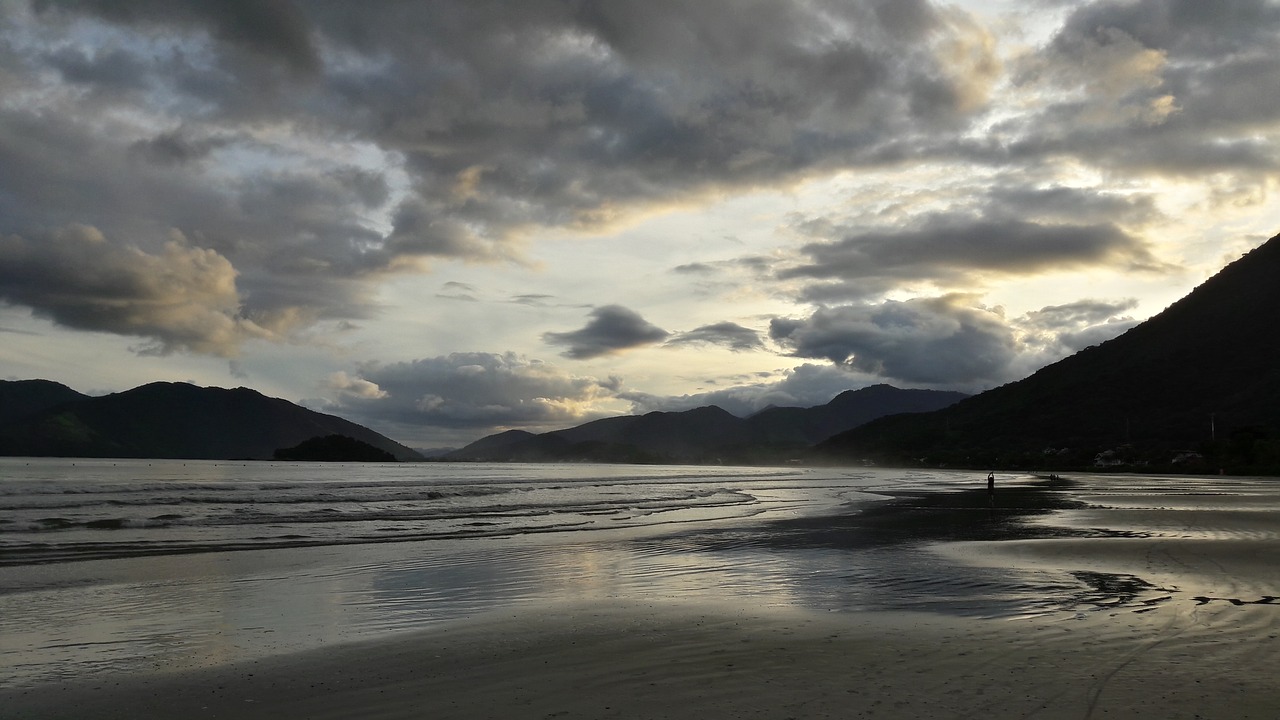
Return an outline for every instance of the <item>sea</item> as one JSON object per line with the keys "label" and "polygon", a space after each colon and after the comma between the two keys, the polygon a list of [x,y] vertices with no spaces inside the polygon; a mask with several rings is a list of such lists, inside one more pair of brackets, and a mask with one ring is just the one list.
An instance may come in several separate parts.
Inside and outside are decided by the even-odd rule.
{"label": "sea", "polygon": [[[507,609],[598,602],[712,602],[751,608],[780,607],[844,613],[867,609],[918,610],[997,618],[1056,612],[1081,584],[1076,578],[996,567],[964,567],[932,551],[928,542],[848,534],[811,543],[803,530],[853,517],[895,498],[985,492],[986,473],[857,468],[425,463],[357,464],[0,458],[0,687],[30,686],[49,681],[201,667],[411,632]],[[1001,473],[1000,488],[1035,487],[1043,478]]]}

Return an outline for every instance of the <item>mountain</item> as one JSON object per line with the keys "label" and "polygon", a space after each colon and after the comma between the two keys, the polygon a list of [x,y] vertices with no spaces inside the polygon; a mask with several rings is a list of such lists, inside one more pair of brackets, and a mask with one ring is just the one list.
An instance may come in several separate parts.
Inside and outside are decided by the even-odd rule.
{"label": "mountain", "polygon": [[643,415],[606,418],[571,428],[535,435],[521,431],[510,431],[487,437],[443,457],[447,460],[485,461],[564,461],[635,462],[654,463],[775,462],[791,458],[828,436],[885,414],[933,410],[966,398],[964,394],[923,390],[903,390],[885,384],[843,393],[825,405],[809,408],[769,408],[743,420],[714,405],[680,412],[653,412]]}
{"label": "mountain", "polygon": [[343,462],[393,462],[397,460],[391,453],[355,439],[340,435],[331,435],[323,437],[313,437],[293,447],[277,449],[274,453],[274,459],[290,461]]}
{"label": "mountain", "polygon": [[65,394],[67,400],[0,422],[0,455],[87,457],[137,457],[207,459],[270,459],[277,449],[292,447],[317,436],[343,435],[384,450],[401,460],[422,459],[417,453],[369,429],[335,416],[317,413],[281,399],[270,398],[250,389],[203,388],[183,383],[154,383],[100,398]]}
{"label": "mountain", "polygon": [[781,443],[809,446],[841,432],[887,415],[926,412],[949,406],[968,397],[965,393],[911,389],[899,389],[889,385],[882,384],[843,392],[825,405],[810,408],[772,407],[763,410],[747,419],[755,442],[774,444]]}
{"label": "mountain", "polygon": [[46,380],[25,380],[23,381],[0,381],[0,425],[8,422],[64,403],[87,399],[88,397],[62,384]]}
{"label": "mountain", "polygon": [[1271,324],[1280,314],[1280,240],[1280,235],[1234,262],[1161,313],[1116,338],[1046,367],[1027,378],[983,393],[934,413],[881,419],[833,437],[816,448],[820,455],[838,462],[866,458],[883,462],[1015,467],[1083,466],[1099,461],[1164,466],[1176,459],[1203,462],[1206,469],[1280,469],[1280,335]]}

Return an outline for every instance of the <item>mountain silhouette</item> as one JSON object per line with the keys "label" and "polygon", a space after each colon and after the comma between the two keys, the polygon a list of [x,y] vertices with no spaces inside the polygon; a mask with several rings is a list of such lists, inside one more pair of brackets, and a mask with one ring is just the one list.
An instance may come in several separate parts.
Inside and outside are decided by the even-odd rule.
{"label": "mountain silhouette", "polygon": [[0,398],[27,397],[31,413],[10,413],[6,402],[6,419],[0,423],[0,456],[114,457],[212,459],[271,459],[276,449],[289,448],[315,437],[343,435],[383,450],[402,460],[422,459],[416,452],[373,431],[338,417],[315,412],[281,399],[267,397],[251,389],[202,388],[190,384],[159,382],[101,397],[89,397],[47,381],[0,382]]}
{"label": "mountain silhouette", "polygon": [[273,455],[274,459],[288,461],[347,462],[393,462],[397,460],[393,454],[364,442],[342,435],[331,435],[323,437],[313,437],[293,447],[277,449]]}
{"label": "mountain silhouette", "polygon": [[856,390],[845,391],[824,405],[807,408],[785,407],[770,407],[747,418],[753,442],[772,444],[812,445],[836,434],[887,415],[927,412],[951,405],[968,397],[965,393],[914,389],[900,389],[884,383]]}
{"label": "mountain silhouette", "polygon": [[90,398],[60,383],[46,380],[26,380],[24,381],[0,381],[0,425],[66,403]]}
{"label": "mountain silhouette", "polygon": [[1232,263],[1164,311],[1118,337],[1046,367],[1026,379],[987,391],[937,412],[881,419],[832,437],[815,449],[820,456],[840,462],[863,458],[889,463],[1021,467],[1081,466],[1102,462],[1159,465],[1202,459],[1208,469],[1280,469],[1280,333],[1271,324],[1280,314],[1280,235]]}
{"label": "mountain silhouette", "polygon": [[774,462],[793,457],[830,435],[887,414],[933,410],[967,397],[960,393],[925,390],[904,390],[883,384],[841,394],[825,405],[809,408],[768,408],[744,420],[714,405],[678,412],[653,412],[642,415],[612,417],[538,435],[516,430],[489,436],[444,456],[446,460],[487,461],[585,461],[664,463],[737,463]]}

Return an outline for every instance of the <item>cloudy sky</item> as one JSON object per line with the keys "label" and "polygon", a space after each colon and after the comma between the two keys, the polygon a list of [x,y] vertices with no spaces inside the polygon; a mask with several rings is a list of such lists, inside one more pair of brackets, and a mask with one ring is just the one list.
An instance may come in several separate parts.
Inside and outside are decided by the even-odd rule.
{"label": "cloudy sky", "polygon": [[0,379],[50,378],[95,395],[162,379],[255,389],[361,422],[416,448],[458,445],[499,430],[560,428],[605,415],[716,404],[742,415],[771,404],[813,405],[869,383],[981,392],[1120,333],[1181,297],[1231,260],[1279,232],[1280,3],[1261,0],[1037,0],[934,3],[924,0],[425,0],[421,2],[304,0],[0,0]]}

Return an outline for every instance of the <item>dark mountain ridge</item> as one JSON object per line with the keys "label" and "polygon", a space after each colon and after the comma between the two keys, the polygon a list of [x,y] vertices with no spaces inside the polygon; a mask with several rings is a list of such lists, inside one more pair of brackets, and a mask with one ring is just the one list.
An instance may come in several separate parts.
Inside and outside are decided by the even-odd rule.
{"label": "dark mountain ridge", "polygon": [[955,464],[971,466],[1039,467],[1092,465],[1097,461],[1158,465],[1203,458],[1208,467],[1280,468],[1280,334],[1271,324],[1280,314],[1280,235],[1232,263],[1164,311],[1118,337],[1046,367],[1026,379],[990,390],[937,412],[878,420],[831,438],[816,449],[821,456],[840,461],[862,458],[898,464]]}
{"label": "dark mountain ridge", "polygon": [[920,390],[903,390],[886,385],[880,385],[843,393],[825,405],[809,408],[769,408],[744,419],[713,405],[677,412],[653,412],[642,415],[611,417],[537,435],[512,431],[489,436],[445,456],[445,460],[476,461],[577,461],[668,463],[748,463],[777,462],[796,456],[827,436],[885,414],[938,409],[967,396],[960,393]]}
{"label": "dark mountain ridge", "polygon": [[900,389],[883,383],[856,390],[845,391],[824,405],[808,408],[786,407],[769,407],[745,419],[755,442],[811,445],[841,432],[887,415],[926,412],[949,406],[969,396],[958,392],[911,389]]}
{"label": "dark mountain ridge", "polygon": [[65,403],[90,398],[60,383],[38,379],[21,381],[0,381],[0,425]]}
{"label": "dark mountain ridge", "polygon": [[135,457],[205,459],[271,459],[276,449],[292,447],[317,436],[344,435],[381,449],[402,460],[421,459],[416,452],[369,429],[335,416],[315,412],[278,398],[270,398],[248,388],[205,388],[183,383],[158,382],[102,397],[76,396],[0,422],[0,455],[87,457]]}

